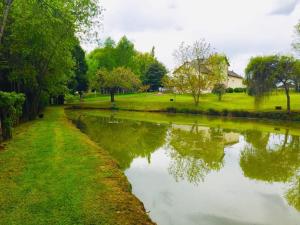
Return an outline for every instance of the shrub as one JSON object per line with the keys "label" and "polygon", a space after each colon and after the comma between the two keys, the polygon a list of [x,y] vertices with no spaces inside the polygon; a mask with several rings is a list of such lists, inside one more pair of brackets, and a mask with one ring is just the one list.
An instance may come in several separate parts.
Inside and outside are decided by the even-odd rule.
{"label": "shrub", "polygon": [[235,88],[232,90],[236,93],[244,93],[248,90],[245,88]]}
{"label": "shrub", "polygon": [[218,83],[219,84],[215,84],[213,88],[212,93],[218,96],[218,100],[220,101],[222,100],[222,96],[226,93],[226,86],[224,84]]}
{"label": "shrub", "polygon": [[227,88],[226,91],[226,93],[233,93],[234,91],[234,89],[232,88]]}
{"label": "shrub", "polygon": [[77,96],[71,94],[67,94],[66,93],[65,98],[66,103],[71,103],[75,102],[78,98]]}
{"label": "shrub", "polygon": [[18,94],[14,92],[9,93],[7,92],[0,92],[0,118],[2,133],[2,138],[5,140],[12,138],[12,128],[18,121],[22,113],[22,107],[25,100],[25,98],[23,94]]}

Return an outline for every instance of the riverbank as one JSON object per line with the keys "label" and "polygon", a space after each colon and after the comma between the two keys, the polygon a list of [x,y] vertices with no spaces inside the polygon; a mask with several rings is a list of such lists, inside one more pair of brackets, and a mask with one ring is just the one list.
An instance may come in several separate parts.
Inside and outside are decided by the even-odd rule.
{"label": "riverbank", "polygon": [[[199,107],[194,105],[192,97],[188,95],[178,95],[154,93],[141,93],[143,94],[120,95],[116,97],[116,101],[113,105],[109,101],[109,96],[96,96],[90,95],[84,98],[83,102],[76,101],[68,105],[74,109],[111,109],[127,111],[154,112],[166,112],[177,113],[198,114],[218,116],[226,117],[253,118],[283,120],[300,121],[300,93],[291,93],[291,102],[292,112],[289,114],[286,113],[286,104],[285,95],[282,93],[275,93],[266,99],[259,108],[256,108],[254,102],[254,98],[244,93],[229,93],[224,96],[222,101],[218,101],[217,97],[211,94],[203,95],[200,99]],[[281,110],[275,110],[276,107],[281,107]]]}
{"label": "riverbank", "polygon": [[118,167],[117,163],[103,150],[71,124],[65,116],[63,107],[49,108],[45,111],[45,118],[24,124],[15,129],[14,140],[4,143],[4,148],[0,150],[0,224],[114,224],[153,224],[146,213],[141,202],[131,194],[131,188],[125,176]]}

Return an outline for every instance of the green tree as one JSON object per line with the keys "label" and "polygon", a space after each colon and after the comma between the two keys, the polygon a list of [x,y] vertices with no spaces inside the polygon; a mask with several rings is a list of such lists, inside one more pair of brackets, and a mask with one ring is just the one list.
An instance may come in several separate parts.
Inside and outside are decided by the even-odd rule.
{"label": "green tree", "polygon": [[10,9],[2,41],[3,43],[0,56],[0,61],[5,62],[5,66],[1,67],[0,71],[1,75],[1,90],[25,93],[26,99],[24,106],[24,116],[30,119],[35,118],[41,108],[48,102],[50,97],[55,97],[59,96],[67,91],[67,84],[69,79],[73,74],[75,62],[72,56],[72,51],[78,42],[76,36],[82,36],[89,29],[92,24],[92,18],[98,14],[99,10],[96,0],[76,1],[67,0],[47,1],[46,0],[34,1],[19,0],[14,2]]}
{"label": "green tree", "polygon": [[177,61],[179,67],[175,71],[173,77],[176,90],[183,93],[191,94],[194,99],[195,105],[198,106],[201,94],[205,91],[211,90],[216,83],[220,83],[224,78],[222,75],[226,72],[228,68],[227,61],[226,57],[220,57],[212,52],[210,44],[204,40],[200,40],[202,41],[197,41],[191,45],[188,45],[184,43],[181,44],[178,49],[174,52],[174,56]]}
{"label": "green tree", "polygon": [[245,71],[246,73],[246,81],[251,95],[254,95],[256,98],[256,102],[259,103],[262,98],[269,94],[275,89],[279,86],[283,87],[286,95],[287,103],[287,111],[289,114],[291,110],[290,101],[290,91],[291,87],[295,85],[295,76],[299,71],[298,60],[291,56],[281,56],[276,55],[272,56],[261,56],[252,58]]}
{"label": "green tree", "polygon": [[123,67],[119,67],[114,69],[110,72],[106,70],[100,70],[98,73],[98,83],[100,88],[103,88],[108,90],[111,96],[111,102],[115,102],[115,95],[118,91],[122,90],[127,91],[137,90],[141,83],[137,76],[129,69]]}
{"label": "green tree", "polygon": [[81,97],[83,93],[84,92],[88,90],[88,80],[87,73],[88,69],[85,57],[85,53],[84,51],[79,44],[77,45],[76,45],[72,53],[73,57],[75,61],[74,76],[73,78],[69,80],[68,87],[73,94],[78,91]]}
{"label": "green tree", "polygon": [[144,83],[146,85],[150,85],[150,90],[153,91],[158,91],[159,87],[162,87],[162,81],[163,77],[167,74],[167,70],[163,64],[157,61],[150,65],[145,74],[145,78]]}
{"label": "green tree", "polygon": [[217,83],[219,84],[215,84],[213,89],[212,92],[212,93],[217,95],[218,96],[218,100],[220,101],[222,100],[222,96],[226,93],[226,88],[225,84],[221,83]]}

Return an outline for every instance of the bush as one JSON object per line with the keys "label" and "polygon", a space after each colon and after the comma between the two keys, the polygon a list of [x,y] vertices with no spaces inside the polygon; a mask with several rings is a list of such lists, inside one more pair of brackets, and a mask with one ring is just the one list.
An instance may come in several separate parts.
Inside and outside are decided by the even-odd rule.
{"label": "bush", "polygon": [[227,88],[226,91],[226,93],[233,93],[234,91],[234,89],[232,88]]}
{"label": "bush", "polygon": [[245,88],[235,88],[232,90],[236,93],[246,93],[247,89]]}
{"label": "bush", "polygon": [[66,94],[65,97],[66,104],[67,103],[74,103],[77,99],[78,101],[78,97],[74,95],[70,94]]}
{"label": "bush", "polygon": [[2,133],[2,138],[5,140],[12,138],[12,128],[19,120],[20,115],[21,117],[22,111],[22,107],[25,100],[25,98],[23,94],[18,94],[14,92],[9,93],[7,92],[1,92],[0,90],[0,118]]}

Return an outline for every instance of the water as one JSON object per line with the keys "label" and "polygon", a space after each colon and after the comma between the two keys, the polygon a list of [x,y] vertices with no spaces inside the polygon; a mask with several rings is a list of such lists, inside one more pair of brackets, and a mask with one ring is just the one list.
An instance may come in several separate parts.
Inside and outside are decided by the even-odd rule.
{"label": "water", "polygon": [[145,207],[153,221],[161,225],[186,225],[190,224],[221,225],[263,225],[300,225],[300,135],[299,124],[287,124],[261,123],[253,121],[211,119],[206,117],[192,116],[137,113],[122,113],[87,111],[68,112],[70,117],[76,122],[78,127],[112,155],[120,164],[133,188],[133,193],[144,203]]}

